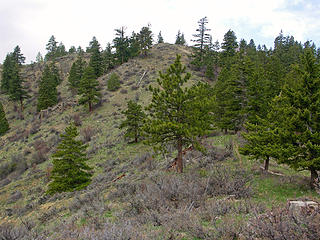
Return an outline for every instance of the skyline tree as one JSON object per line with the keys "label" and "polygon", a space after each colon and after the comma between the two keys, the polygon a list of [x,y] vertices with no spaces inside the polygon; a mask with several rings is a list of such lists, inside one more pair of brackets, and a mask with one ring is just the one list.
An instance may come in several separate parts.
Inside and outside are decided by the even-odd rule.
{"label": "skyline tree", "polygon": [[47,54],[45,56],[45,60],[53,60],[55,59],[58,47],[58,43],[55,38],[54,35],[52,35],[49,40],[46,46]]}
{"label": "skyline tree", "polygon": [[157,43],[159,44],[160,43],[164,43],[164,40],[162,36],[161,31],[160,31],[157,38]]}
{"label": "skyline tree", "polygon": [[207,17],[203,17],[205,18],[201,18],[198,22],[198,27],[196,30],[197,34],[194,34],[192,35],[195,39],[191,41],[195,42],[194,47],[196,50],[197,48],[197,53],[195,54],[199,55],[200,62],[202,62],[204,54],[205,48],[206,45],[207,47],[210,43],[210,34],[206,33],[212,30],[206,27],[207,23],[208,25],[208,21]]}
{"label": "skyline tree", "polygon": [[175,44],[180,45],[185,45],[186,43],[184,36],[184,33],[181,33],[179,29],[178,32],[176,36],[176,39]]}
{"label": "skyline tree", "polygon": [[138,34],[138,39],[140,47],[140,50],[143,56],[147,56],[148,51],[149,51],[152,46],[153,42],[153,35],[151,29],[150,30],[151,26],[149,23],[148,26],[142,27],[142,28]]}
{"label": "skyline tree", "polygon": [[129,48],[129,42],[128,37],[125,36],[125,27],[122,26],[121,28],[117,29],[115,29],[116,33],[116,37],[113,41],[114,46],[116,50],[116,55],[118,63],[121,64],[127,61],[128,61],[129,57],[128,46]]}

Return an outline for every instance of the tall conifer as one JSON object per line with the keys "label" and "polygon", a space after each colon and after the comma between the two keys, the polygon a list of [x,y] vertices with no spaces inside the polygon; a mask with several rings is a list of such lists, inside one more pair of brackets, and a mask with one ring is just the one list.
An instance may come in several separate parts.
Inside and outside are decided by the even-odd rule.
{"label": "tall conifer", "polygon": [[151,103],[147,108],[149,116],[144,127],[147,139],[146,143],[152,145],[156,149],[163,150],[166,143],[173,144],[177,150],[177,168],[178,172],[183,172],[183,164],[182,151],[184,146],[192,143],[197,149],[202,149],[197,137],[204,135],[211,126],[211,115],[209,114],[211,103],[207,94],[208,86],[199,82],[197,85],[194,85],[190,88],[184,88],[183,85],[190,79],[191,74],[186,72],[186,67],[181,64],[181,57],[177,56],[176,60],[164,74],[160,72],[160,76],[157,80],[159,87],[155,88],[149,87],[153,94]]}
{"label": "tall conifer", "polygon": [[96,78],[96,76],[94,70],[91,66],[88,66],[84,71],[83,76],[80,82],[79,94],[81,95],[79,102],[81,104],[88,104],[89,110],[89,112],[91,112],[93,103],[98,102],[99,98],[102,95],[99,91],[99,83]]}

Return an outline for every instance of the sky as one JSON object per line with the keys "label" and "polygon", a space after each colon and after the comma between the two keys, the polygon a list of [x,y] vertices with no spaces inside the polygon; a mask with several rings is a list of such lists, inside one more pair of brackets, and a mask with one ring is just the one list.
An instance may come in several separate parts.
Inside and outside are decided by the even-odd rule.
{"label": "sky", "polygon": [[47,53],[45,48],[50,36],[54,35],[58,42],[63,42],[67,50],[73,45],[77,47],[81,46],[84,50],[95,35],[103,49],[115,36],[115,29],[125,25],[127,35],[131,35],[132,31],[138,32],[144,26],[150,24],[154,35],[154,40],[157,40],[157,36],[160,30],[165,42],[174,43],[178,30],[184,33],[188,44],[192,45],[191,39],[198,26],[197,21],[206,16],[209,22],[207,25],[214,40],[222,42],[224,34],[230,29],[235,32],[238,40],[243,39],[247,40],[254,39],[256,45],[265,44],[268,48],[273,46],[274,39],[282,30],[285,35],[293,35],[296,41],[303,42],[311,39],[320,48],[320,0],[195,0],[118,0],[114,1],[100,0],[0,0],[0,62],[2,63],[7,53],[12,52],[15,46],[19,45],[23,54],[26,58],[26,62],[34,61],[39,51],[43,56]]}

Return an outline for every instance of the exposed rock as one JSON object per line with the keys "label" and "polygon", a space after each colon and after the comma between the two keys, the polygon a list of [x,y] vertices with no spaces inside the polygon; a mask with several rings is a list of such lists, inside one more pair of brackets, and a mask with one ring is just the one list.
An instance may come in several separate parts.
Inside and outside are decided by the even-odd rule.
{"label": "exposed rock", "polygon": [[299,212],[303,209],[314,210],[315,210],[319,208],[319,203],[314,201],[308,200],[292,200],[288,202],[289,206],[289,211],[298,213]]}

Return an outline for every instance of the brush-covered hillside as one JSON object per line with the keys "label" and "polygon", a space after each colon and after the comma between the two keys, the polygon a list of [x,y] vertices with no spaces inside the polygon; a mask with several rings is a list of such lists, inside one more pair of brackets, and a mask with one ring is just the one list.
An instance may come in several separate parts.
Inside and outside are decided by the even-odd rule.
{"label": "brush-covered hillside", "polygon": [[[67,78],[72,64],[77,58],[77,54],[69,54],[56,60],[56,65],[63,80],[58,87],[58,104],[48,109],[37,112],[38,85],[45,64],[37,63],[22,66],[22,75],[29,89],[30,98],[26,100],[23,119],[21,118],[18,105],[16,107],[4,94],[0,96],[11,129],[0,140],[0,239],[158,239],[293,239],[298,236],[308,239],[316,239],[319,235],[320,211],[292,214],[287,205],[288,200],[301,199],[320,200],[319,195],[309,187],[309,172],[297,172],[286,166],[278,164],[271,159],[269,173],[260,168],[261,163],[247,158],[239,153],[239,146],[243,145],[244,141],[240,134],[230,135],[214,130],[201,141],[206,151],[201,152],[196,150],[185,151],[183,156],[185,165],[184,173],[177,173],[170,166],[177,154],[175,147],[167,145],[167,153],[155,154],[152,147],[139,142],[134,143],[124,137],[125,129],[119,128],[124,118],[122,111],[126,110],[128,101],[133,100],[146,107],[150,102],[152,96],[148,86],[156,86],[160,71],[164,71],[175,61],[177,53],[192,76],[186,85],[191,85],[200,81],[214,85],[214,81],[208,80],[203,73],[190,69],[192,48],[185,46],[162,43],[153,46],[146,56],[135,57],[120,65],[98,78],[102,96],[99,102],[93,106],[93,112],[88,112],[87,106],[78,104],[79,97],[69,90]],[[77,124],[80,135],[79,139],[87,144],[88,165],[92,168],[93,175],[91,184],[82,190],[51,195],[46,194],[52,170],[52,156],[61,140],[61,135],[72,120]],[[120,78],[120,88],[115,91],[108,91],[107,82],[111,73],[116,73]],[[89,55],[85,54],[84,59],[88,61]]]}

